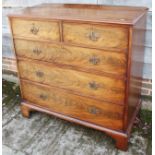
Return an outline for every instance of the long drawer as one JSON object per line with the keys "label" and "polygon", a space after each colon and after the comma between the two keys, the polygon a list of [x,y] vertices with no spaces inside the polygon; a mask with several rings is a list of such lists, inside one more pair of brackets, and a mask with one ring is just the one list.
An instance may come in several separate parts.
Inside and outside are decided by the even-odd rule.
{"label": "long drawer", "polygon": [[67,42],[76,44],[85,45],[92,47],[100,48],[115,49],[115,50],[120,49],[127,49],[128,47],[128,28],[122,27],[112,26],[108,25],[104,25],[86,24],[64,23],[63,26],[63,33],[64,41]]}
{"label": "long drawer", "polygon": [[17,18],[13,18],[11,21],[12,23],[13,35],[17,37],[19,37],[30,38],[39,40],[60,41],[59,26],[58,22],[39,21],[31,20],[25,20]]}
{"label": "long drawer", "polygon": [[15,45],[17,56],[22,57],[26,57],[28,58],[41,60],[51,62],[72,66],[82,70],[83,69],[93,72],[104,73],[111,73],[120,76],[120,75],[124,76],[126,72],[126,53],[121,53],[113,52],[102,50],[83,48],[73,46],[69,46],[54,44],[45,43],[33,41],[15,39]]}
{"label": "long drawer", "polygon": [[22,78],[45,84],[67,89],[72,91],[73,92],[81,94],[79,95],[87,96],[101,100],[108,101],[114,103],[120,104],[124,104],[125,81],[104,76],[98,76],[93,74],[82,72],[77,71],[69,69],[61,68],[57,67],[52,64],[48,64],[41,62],[37,61],[19,60],[18,63],[20,76]]}
{"label": "long drawer", "polygon": [[21,80],[21,85],[23,94],[23,98],[34,104],[48,109],[49,110],[67,115],[75,118],[93,123],[102,126],[110,128],[115,129],[121,130],[122,128],[123,108],[125,107],[119,105],[106,103],[107,102],[101,102],[80,96],[68,93],[67,91],[54,88],[41,85],[36,85],[33,83]]}

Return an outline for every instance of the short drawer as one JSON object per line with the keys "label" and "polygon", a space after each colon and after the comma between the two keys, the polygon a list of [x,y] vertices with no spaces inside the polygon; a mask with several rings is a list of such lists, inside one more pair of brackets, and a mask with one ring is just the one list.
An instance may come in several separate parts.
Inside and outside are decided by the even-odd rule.
{"label": "short drawer", "polygon": [[24,57],[34,59],[51,62],[58,63],[63,65],[63,64],[75,67],[75,68],[92,72],[103,73],[112,73],[112,74],[120,76],[120,75],[125,76],[126,72],[126,53],[113,52],[104,50],[100,50],[84,48],[72,46],[60,46],[62,45],[44,43],[40,42],[23,40],[16,39],[14,40],[16,52],[18,57]]}
{"label": "short drawer", "polygon": [[100,48],[115,49],[115,50],[120,49],[127,49],[128,47],[128,29],[126,28],[107,25],[98,25],[80,24],[68,23],[64,23],[63,26],[63,33],[64,41],[67,42],[75,44],[83,45],[87,45],[87,46]]}
{"label": "short drawer", "polygon": [[18,62],[20,75],[21,77],[22,78],[49,85],[61,88],[67,89],[74,93],[77,93],[81,95],[86,96],[97,99],[107,101],[118,104],[124,104],[124,100],[125,82],[122,80],[111,78],[104,76],[100,76],[88,73],[76,71],[70,69],[60,68],[53,65],[34,61],[19,60]]}
{"label": "short drawer", "polygon": [[11,22],[12,22],[12,28],[14,37],[15,36],[27,38],[37,39],[46,40],[59,41],[60,39],[59,28],[59,24],[56,22],[40,21],[30,20],[26,20],[15,18],[15,19],[13,18]]}
{"label": "short drawer", "polygon": [[84,97],[72,94],[64,90],[62,90],[55,88],[49,87],[42,85],[40,85],[25,81],[21,81],[21,85],[24,99],[36,105],[52,111],[60,113],[75,118],[96,124],[101,126],[108,127],[108,128],[121,130],[123,125],[123,106],[118,105],[114,104],[110,104],[106,102],[101,102]]}

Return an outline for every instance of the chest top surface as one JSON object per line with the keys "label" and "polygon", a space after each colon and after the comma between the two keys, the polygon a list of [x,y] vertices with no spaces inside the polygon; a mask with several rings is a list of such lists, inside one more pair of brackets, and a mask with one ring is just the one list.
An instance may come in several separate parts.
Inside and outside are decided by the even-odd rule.
{"label": "chest top surface", "polygon": [[78,4],[48,4],[44,3],[46,4],[42,4],[32,7],[28,7],[24,9],[18,11],[8,16],[11,17],[17,17],[34,18],[64,20],[87,21],[89,22],[111,23],[122,24],[133,25],[148,9],[145,7],[136,7],[122,6],[118,6],[98,5]]}

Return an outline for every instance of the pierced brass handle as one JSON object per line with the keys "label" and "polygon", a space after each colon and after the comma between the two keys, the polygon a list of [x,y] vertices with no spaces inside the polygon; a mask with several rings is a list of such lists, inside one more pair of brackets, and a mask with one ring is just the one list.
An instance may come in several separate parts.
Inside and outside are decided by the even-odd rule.
{"label": "pierced brass handle", "polygon": [[88,106],[88,112],[95,115],[101,114],[99,113],[101,112],[100,109],[94,106],[90,106],[89,108]]}
{"label": "pierced brass handle", "polygon": [[44,74],[42,71],[38,71],[37,70],[36,75],[41,78],[42,76],[43,78]]}
{"label": "pierced brass handle", "polygon": [[97,41],[99,38],[100,37],[99,34],[93,31],[92,31],[88,34],[88,38],[93,41]]}
{"label": "pierced brass handle", "polygon": [[49,97],[47,95],[41,94],[38,96],[43,100],[45,100]]}
{"label": "pierced brass handle", "polygon": [[94,56],[92,56],[89,60],[89,62],[93,64],[94,65],[95,65],[99,64],[100,60],[98,57]]}
{"label": "pierced brass handle", "polygon": [[38,48],[34,48],[33,51],[34,54],[39,55],[42,51]]}
{"label": "pierced brass handle", "polygon": [[99,88],[99,84],[97,84],[94,80],[93,82],[89,82],[89,87],[94,90],[97,90]]}
{"label": "pierced brass handle", "polygon": [[36,27],[34,23],[33,22],[32,27],[30,30],[31,33],[35,35],[37,35],[38,31],[39,33],[39,28]]}

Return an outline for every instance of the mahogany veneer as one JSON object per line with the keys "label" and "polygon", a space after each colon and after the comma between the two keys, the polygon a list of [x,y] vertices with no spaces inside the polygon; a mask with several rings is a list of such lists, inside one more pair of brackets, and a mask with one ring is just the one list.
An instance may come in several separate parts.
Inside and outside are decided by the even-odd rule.
{"label": "mahogany veneer", "polygon": [[[63,119],[103,131],[116,140],[116,147],[123,150],[127,150],[128,141],[134,120],[140,108],[140,98],[141,86],[137,82],[142,76],[144,50],[143,46],[144,40],[147,8],[143,7],[129,7],[90,5],[60,4],[44,4],[27,8],[13,14],[9,15],[10,24],[16,57],[20,81],[21,94],[22,96],[21,109],[23,116],[28,117],[31,111],[35,110],[48,113]],[[139,61],[135,60],[135,56],[139,56]]]}

